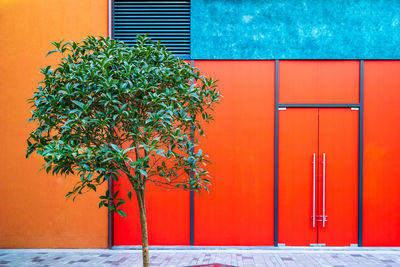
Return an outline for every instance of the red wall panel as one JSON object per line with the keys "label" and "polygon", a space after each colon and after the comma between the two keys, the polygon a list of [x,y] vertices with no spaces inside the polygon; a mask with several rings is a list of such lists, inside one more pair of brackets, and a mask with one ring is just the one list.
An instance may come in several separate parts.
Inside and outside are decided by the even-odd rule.
{"label": "red wall panel", "polygon": [[[146,208],[148,224],[149,245],[189,245],[190,241],[190,206],[189,192],[181,189],[166,189],[158,187],[148,181],[146,188]],[[122,217],[117,214],[114,215],[114,240],[113,244],[117,246],[124,245],[141,245],[141,233],[139,211],[136,196],[133,192],[131,201],[126,196],[127,192],[124,188],[131,188],[128,180],[125,175],[120,181],[122,186],[116,187],[113,191],[120,190],[124,195],[127,203],[121,207],[127,213],[128,217]],[[191,61],[185,60],[186,64]]]}
{"label": "red wall panel", "polygon": [[[189,192],[178,189],[163,189],[156,186],[151,183],[147,183],[146,190],[146,205],[148,225],[149,245],[189,245]],[[135,194],[133,192],[131,201],[125,197],[127,203],[121,207],[127,213],[127,217],[122,217],[117,214],[114,215],[114,245],[118,246],[123,245],[141,245],[141,232],[138,206]],[[126,196],[125,188],[129,188],[129,182],[125,177],[119,181],[123,185],[114,190],[120,190]]]}
{"label": "red wall panel", "polygon": [[322,61],[318,60],[310,61],[283,61],[279,61],[279,99],[280,103],[359,103],[359,61]]}
{"label": "red wall panel", "polygon": [[[214,112],[216,120],[205,126],[206,137],[202,139],[201,147],[210,157],[212,164],[207,166],[211,176],[210,194],[205,192],[195,196],[195,245],[273,245],[273,199],[274,61],[194,61],[201,73],[219,80],[219,88],[224,97]],[[398,156],[400,149],[400,107],[398,103],[400,96],[400,61],[365,61],[364,165],[363,240],[365,246],[400,246],[400,193],[400,167]],[[352,61],[341,62],[331,61],[284,61],[280,63],[281,102],[296,103],[358,103],[358,62]],[[177,190],[165,191],[150,185],[146,195],[149,226],[149,237],[151,245],[189,245],[189,193]],[[140,228],[136,200],[124,206],[129,218],[115,217],[115,245],[140,245]],[[336,78],[329,80],[334,72]]]}
{"label": "red wall panel", "polygon": [[364,103],[365,107],[364,124],[364,222],[363,244],[367,246],[400,246],[400,240],[400,146],[400,61],[365,61],[365,96]]}
{"label": "red wall panel", "polygon": [[210,195],[206,192],[195,196],[195,226],[194,237],[195,245],[273,245],[273,178],[274,116],[274,61],[195,61],[195,66],[199,68],[201,73],[219,80],[219,89],[223,96],[221,103],[214,109],[215,120],[205,127],[206,136],[202,141],[203,152],[210,156],[211,165],[207,167],[211,176]]}

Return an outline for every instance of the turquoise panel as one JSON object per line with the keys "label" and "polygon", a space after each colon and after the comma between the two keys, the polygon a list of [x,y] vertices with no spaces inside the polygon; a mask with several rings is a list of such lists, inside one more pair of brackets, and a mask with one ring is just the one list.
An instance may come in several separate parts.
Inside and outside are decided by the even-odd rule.
{"label": "turquoise panel", "polygon": [[193,59],[400,59],[400,0],[254,0],[192,0],[191,7],[191,55]]}

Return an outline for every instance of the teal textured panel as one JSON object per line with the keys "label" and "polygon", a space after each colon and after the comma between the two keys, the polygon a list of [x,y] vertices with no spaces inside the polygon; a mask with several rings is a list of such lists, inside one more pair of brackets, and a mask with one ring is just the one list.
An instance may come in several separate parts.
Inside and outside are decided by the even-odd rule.
{"label": "teal textured panel", "polygon": [[400,59],[400,0],[191,0],[191,56],[195,59]]}

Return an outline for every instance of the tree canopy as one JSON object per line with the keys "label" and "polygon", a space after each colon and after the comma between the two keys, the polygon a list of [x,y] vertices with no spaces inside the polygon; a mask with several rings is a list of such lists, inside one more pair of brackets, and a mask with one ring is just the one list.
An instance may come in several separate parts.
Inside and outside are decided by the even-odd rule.
{"label": "tree canopy", "polygon": [[[61,63],[53,70],[50,65],[40,70],[44,78],[30,100],[32,104],[32,116],[30,120],[36,122],[37,127],[30,135],[28,141],[27,158],[34,150],[45,159],[44,169],[54,174],[79,174],[80,180],[67,196],[75,196],[96,188],[111,178],[117,180],[122,173],[127,176],[134,190],[144,190],[147,181],[163,186],[174,186],[198,191],[208,186],[207,172],[204,168],[207,158],[200,149],[195,149],[198,143],[198,136],[203,135],[201,124],[212,119],[210,112],[220,96],[214,80],[200,75],[199,71],[170,53],[159,43],[153,42],[144,36],[139,36],[137,45],[130,47],[119,41],[106,38],[87,37],[81,43],[71,42],[54,42],[55,49],[47,54],[57,53],[61,54]],[[110,195],[108,191],[99,204],[107,206],[110,199],[112,209],[117,210],[124,201],[116,195]],[[124,193],[131,199],[132,190]],[[123,211],[119,211],[121,215],[125,215]]]}

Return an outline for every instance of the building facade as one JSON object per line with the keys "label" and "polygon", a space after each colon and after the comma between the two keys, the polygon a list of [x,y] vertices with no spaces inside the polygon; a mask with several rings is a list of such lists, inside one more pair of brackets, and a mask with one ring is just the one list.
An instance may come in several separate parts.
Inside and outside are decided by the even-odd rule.
{"label": "building facade", "polygon": [[[206,127],[207,135],[202,144],[212,163],[209,167],[212,183],[210,194],[196,195],[190,198],[189,193],[149,190],[148,204],[150,243],[160,245],[259,245],[394,246],[399,244],[399,213],[400,201],[395,188],[399,185],[396,159],[399,129],[396,117],[400,115],[398,104],[387,102],[399,99],[400,79],[400,50],[398,46],[400,35],[400,3],[384,1],[209,1],[204,0],[151,2],[115,0],[112,13],[113,37],[131,43],[137,34],[148,33],[153,39],[162,41],[177,55],[187,59],[203,73],[219,80],[219,87],[224,97],[215,112],[215,121]],[[114,245],[131,245],[140,243],[138,218],[115,218],[114,231]]]}
{"label": "building facade", "polygon": [[[1,71],[4,95],[1,99],[3,112],[11,112],[11,116],[2,116],[2,125],[9,125],[1,133],[3,162],[7,164],[0,186],[6,205],[0,208],[0,246],[5,247],[96,247],[140,245],[140,228],[137,204],[132,202],[125,205],[126,218],[115,216],[108,218],[105,210],[97,210],[96,195],[89,195],[75,204],[62,198],[73,183],[61,177],[53,177],[37,172],[41,163],[40,159],[27,160],[23,158],[25,141],[28,131],[25,122],[29,117],[29,107],[26,103],[40,78],[35,71],[44,64],[55,63],[57,59],[42,59],[49,49],[48,42],[63,39],[81,40],[87,35],[105,35],[134,44],[136,34],[148,34],[152,39],[161,41],[174,53],[199,69],[204,74],[219,80],[219,89],[224,97],[215,110],[215,121],[205,127],[206,136],[200,141],[212,164],[208,166],[211,177],[210,195],[205,192],[200,195],[178,190],[167,191],[149,184],[147,192],[147,208],[150,245],[247,246],[325,246],[400,246],[400,167],[399,161],[400,139],[400,4],[396,1],[320,1],[192,0],[160,1],[116,0],[64,1],[49,4],[45,1],[22,1],[4,1],[2,24],[1,35],[8,38],[1,50]],[[24,50],[24,39],[31,40],[29,50]],[[21,69],[25,76],[15,73],[10,66]],[[28,24],[37,26],[33,32],[28,31]],[[15,21],[25,15],[21,23]],[[75,5],[86,5],[77,10]]]}

